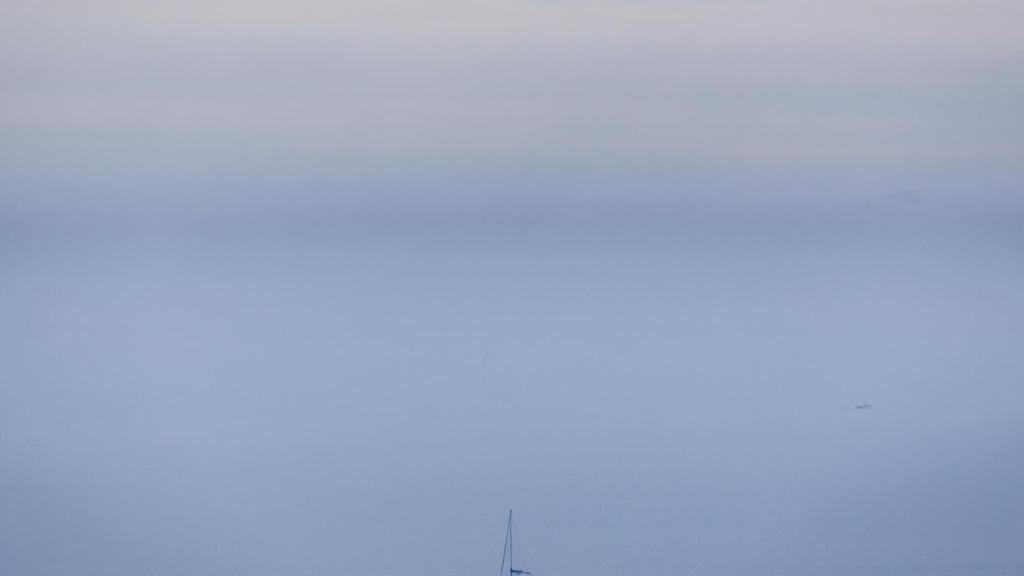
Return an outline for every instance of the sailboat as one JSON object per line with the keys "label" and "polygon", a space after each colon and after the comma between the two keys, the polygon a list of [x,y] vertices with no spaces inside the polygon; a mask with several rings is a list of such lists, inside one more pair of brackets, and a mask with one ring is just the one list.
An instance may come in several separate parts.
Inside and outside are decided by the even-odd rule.
{"label": "sailboat", "polygon": [[501,566],[499,570],[498,576],[527,576],[532,575],[530,571],[514,567],[513,563],[512,510],[510,509],[508,515],[507,527],[503,549]]}

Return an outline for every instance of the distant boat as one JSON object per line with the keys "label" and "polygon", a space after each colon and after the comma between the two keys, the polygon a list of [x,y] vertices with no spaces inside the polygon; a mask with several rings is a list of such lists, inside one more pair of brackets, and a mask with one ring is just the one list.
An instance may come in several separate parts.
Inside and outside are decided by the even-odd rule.
{"label": "distant boat", "polygon": [[512,510],[510,509],[508,514],[507,527],[503,549],[501,566],[499,570],[498,576],[525,576],[532,575],[530,571],[514,567],[513,562],[512,517]]}
{"label": "distant boat", "polygon": [[861,410],[868,410],[872,409],[872,404],[863,403],[855,406],[856,409]]}

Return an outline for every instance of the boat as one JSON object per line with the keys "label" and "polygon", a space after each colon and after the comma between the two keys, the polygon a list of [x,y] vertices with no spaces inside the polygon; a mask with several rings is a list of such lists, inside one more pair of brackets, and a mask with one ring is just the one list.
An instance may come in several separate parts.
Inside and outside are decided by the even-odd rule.
{"label": "boat", "polygon": [[512,529],[513,525],[512,510],[510,509],[508,514],[507,527],[502,554],[501,566],[499,570],[498,576],[528,576],[532,574],[530,571],[520,568],[515,568],[513,562],[513,546]]}

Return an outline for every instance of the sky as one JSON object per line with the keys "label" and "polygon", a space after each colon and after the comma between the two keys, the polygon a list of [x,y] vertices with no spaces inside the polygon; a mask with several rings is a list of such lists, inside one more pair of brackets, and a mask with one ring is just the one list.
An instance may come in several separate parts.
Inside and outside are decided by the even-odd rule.
{"label": "sky", "polygon": [[611,574],[1012,574],[1024,568],[1024,392],[1020,342],[1024,341],[1024,33],[1024,4],[1008,1],[626,1],[243,2],[40,2],[7,1],[0,19],[0,562],[21,574],[332,574],[464,576],[497,571],[507,509],[515,508],[524,566],[544,575]]}

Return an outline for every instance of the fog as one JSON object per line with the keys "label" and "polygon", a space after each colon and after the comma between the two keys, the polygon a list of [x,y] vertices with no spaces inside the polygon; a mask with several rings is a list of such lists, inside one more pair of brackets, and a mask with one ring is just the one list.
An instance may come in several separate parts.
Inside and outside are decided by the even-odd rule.
{"label": "fog", "polygon": [[559,228],[518,219],[479,227],[443,222],[329,226],[316,218],[275,229],[267,222],[119,229],[11,235],[3,261],[3,556],[27,573],[320,573],[393,569],[492,570],[506,507],[515,506],[528,561],[552,572],[746,566],[1001,566],[1019,561],[1022,508],[1020,341],[1024,315],[1019,232],[970,231],[951,234],[920,227],[887,234],[873,215],[852,223],[717,223],[631,224],[609,217]]}
{"label": "fog", "polygon": [[0,562],[15,574],[334,574],[463,576],[498,571],[506,510],[515,508],[523,568],[553,574],[1012,574],[1024,567],[1024,389],[1024,226],[1022,152],[1020,5],[1008,2],[443,2],[432,3],[153,3],[144,10],[122,3],[12,3],[0,28]]}

